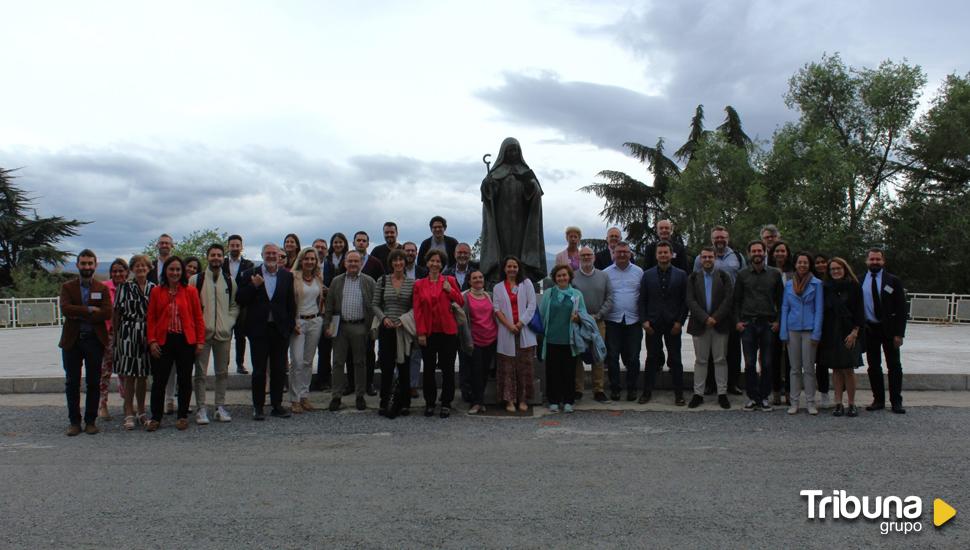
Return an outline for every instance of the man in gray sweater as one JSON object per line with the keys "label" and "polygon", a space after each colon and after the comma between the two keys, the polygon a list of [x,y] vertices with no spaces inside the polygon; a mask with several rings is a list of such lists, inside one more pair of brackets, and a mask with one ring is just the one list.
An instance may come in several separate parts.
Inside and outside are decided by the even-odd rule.
{"label": "man in gray sweater", "polygon": [[[591,248],[583,247],[580,251],[580,268],[574,275],[572,285],[582,293],[588,313],[595,319],[601,336],[605,339],[605,324],[604,317],[611,309],[613,304],[611,283],[609,277],[602,271],[594,267],[595,255]],[[608,402],[609,400],[604,390],[604,363],[600,361],[592,364],[592,381],[594,393],[594,399],[599,402]],[[584,387],[585,377],[585,369],[577,367],[575,384],[576,398],[581,398]],[[583,361],[582,356],[578,361]]]}

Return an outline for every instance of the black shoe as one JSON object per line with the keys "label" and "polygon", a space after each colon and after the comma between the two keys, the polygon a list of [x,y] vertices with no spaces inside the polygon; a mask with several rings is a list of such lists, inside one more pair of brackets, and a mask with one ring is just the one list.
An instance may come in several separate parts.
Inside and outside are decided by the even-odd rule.
{"label": "black shoe", "polygon": [[738,388],[734,386],[729,386],[727,390],[728,394],[737,396],[744,395],[744,392]]}
{"label": "black shoe", "polygon": [[243,366],[242,365],[238,365],[236,370],[237,374],[245,375],[249,374],[248,370]]}
{"label": "black shoe", "polygon": [[450,415],[450,407],[446,406],[442,406],[439,414],[440,418],[445,419],[449,417]]}
{"label": "black shoe", "polygon": [[621,392],[619,391],[612,391],[610,395],[610,399],[613,401],[619,401],[621,398]]}
{"label": "black shoe", "polygon": [[382,417],[387,417],[388,415],[388,413],[385,408],[382,407],[377,410],[378,415]]}
{"label": "black shoe", "polygon": [[357,397],[355,401],[355,406],[358,411],[361,411],[366,410],[366,402],[364,397]]}
{"label": "black shoe", "polygon": [[681,391],[676,391],[675,394],[675,405],[679,406],[683,406],[686,402]]}
{"label": "black shoe", "polygon": [[[646,404],[651,400],[652,396],[652,392],[648,391],[644,391],[638,400],[637,399],[638,404]],[[628,401],[631,400],[628,393]]]}
{"label": "black shoe", "polygon": [[704,402],[704,398],[700,395],[694,394],[688,406],[689,409],[693,409],[698,407]]}
{"label": "black shoe", "polygon": [[835,405],[835,407],[832,413],[834,417],[842,417],[845,413],[843,405],[840,403]]}
{"label": "black shoe", "polygon": [[270,415],[277,418],[289,418],[292,416],[289,410],[281,406],[274,406],[271,410]]}
{"label": "black shoe", "polygon": [[609,402],[609,400],[607,396],[604,392],[595,392],[594,396],[594,400],[601,403],[605,403]]}
{"label": "black shoe", "polygon": [[726,410],[731,408],[730,402],[726,394],[718,395],[718,402],[721,408]]}
{"label": "black shoe", "polygon": [[901,405],[892,405],[891,407],[891,411],[896,414],[904,414],[906,413],[906,409]]}
{"label": "black shoe", "polygon": [[853,404],[849,406],[846,415],[848,417],[857,417],[858,415],[858,408]]}
{"label": "black shoe", "polygon": [[341,407],[341,400],[338,398],[333,398],[330,402],[328,408],[329,411],[334,412],[338,411]]}
{"label": "black shoe", "polygon": [[404,407],[399,411],[399,416],[409,416],[410,414],[410,408],[408,407]]}
{"label": "black shoe", "polygon": [[633,391],[629,391],[628,390],[626,399],[628,402],[632,402],[637,400],[636,392],[634,389]]}
{"label": "black shoe", "polygon": [[714,395],[716,392],[716,388],[708,387],[706,387],[704,393],[705,396]]}
{"label": "black shoe", "polygon": [[865,408],[868,411],[874,411],[881,410],[885,409],[885,403],[883,402],[879,402],[875,401]]}
{"label": "black shoe", "polygon": [[583,392],[577,391],[574,394],[574,401],[578,401],[582,399],[583,397]]}
{"label": "black shoe", "polygon": [[433,405],[431,405],[425,407],[424,416],[427,417],[433,417],[434,415],[434,409],[435,409]]}
{"label": "black shoe", "polygon": [[262,407],[254,407],[253,414],[253,420],[256,421],[264,421],[265,419],[265,415],[264,415]]}
{"label": "black shoe", "polygon": [[374,385],[372,384],[371,384],[367,386],[366,393],[369,396],[376,396],[378,393]]}

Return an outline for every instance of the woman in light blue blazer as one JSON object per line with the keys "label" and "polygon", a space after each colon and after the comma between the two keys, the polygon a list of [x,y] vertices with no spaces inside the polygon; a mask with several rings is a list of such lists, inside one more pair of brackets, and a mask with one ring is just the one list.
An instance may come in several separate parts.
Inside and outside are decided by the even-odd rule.
{"label": "woman in light blue blazer", "polygon": [[803,388],[806,407],[810,415],[818,415],[818,410],[815,403],[816,386],[815,363],[817,348],[821,337],[823,320],[824,298],[822,282],[811,273],[813,258],[811,254],[800,252],[795,257],[795,273],[785,284],[782,306],[779,336],[787,348],[790,365],[790,401],[789,414],[797,414],[799,407],[799,398]]}

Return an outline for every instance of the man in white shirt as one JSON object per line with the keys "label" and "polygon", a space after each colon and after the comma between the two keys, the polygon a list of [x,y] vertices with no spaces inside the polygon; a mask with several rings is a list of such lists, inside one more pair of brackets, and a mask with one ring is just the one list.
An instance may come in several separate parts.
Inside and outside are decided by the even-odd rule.
{"label": "man in white shirt", "polygon": [[614,263],[603,271],[609,277],[613,295],[613,306],[605,316],[606,328],[607,361],[611,391],[611,399],[615,401],[620,400],[622,386],[620,378],[619,362],[621,357],[626,370],[627,401],[635,401],[637,397],[637,384],[640,372],[639,355],[643,334],[639,318],[639,292],[643,270],[631,262],[632,255],[629,244],[620,240],[613,249]]}

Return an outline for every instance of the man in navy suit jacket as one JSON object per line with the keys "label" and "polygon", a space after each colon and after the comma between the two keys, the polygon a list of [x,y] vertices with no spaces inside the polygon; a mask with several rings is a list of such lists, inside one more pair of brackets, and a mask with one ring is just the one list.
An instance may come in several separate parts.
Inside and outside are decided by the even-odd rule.
{"label": "man in navy suit jacket", "polygon": [[236,297],[237,302],[246,309],[245,332],[250,342],[252,365],[252,395],[254,411],[254,420],[264,420],[265,390],[267,362],[269,365],[271,409],[271,416],[285,418],[290,416],[290,412],[282,406],[282,397],[286,374],[286,361],[290,336],[295,326],[296,306],[292,274],[279,266],[280,250],[275,244],[265,244],[262,250],[263,264],[244,273]]}
{"label": "man in navy suit jacket", "polygon": [[666,241],[656,243],[656,267],[646,270],[642,276],[639,296],[640,316],[644,330],[647,335],[647,369],[643,392],[638,402],[642,404],[650,400],[657,373],[661,368],[660,359],[663,355],[663,347],[666,342],[667,364],[672,374],[675,393],[675,404],[684,406],[683,389],[683,367],[681,359],[681,340],[682,328],[688,313],[686,297],[687,283],[687,275],[685,271],[672,265],[672,245]]}
{"label": "man in navy suit jacket", "polygon": [[867,321],[866,334],[866,351],[868,367],[868,375],[873,396],[873,401],[866,410],[873,411],[885,408],[885,390],[881,357],[881,350],[885,355],[889,385],[889,394],[892,413],[905,414],[902,399],[902,369],[900,357],[900,348],[903,343],[908,315],[907,305],[904,287],[900,279],[885,270],[885,255],[881,249],[870,249],[867,254],[867,263],[868,271],[862,282],[862,287],[865,315]]}

